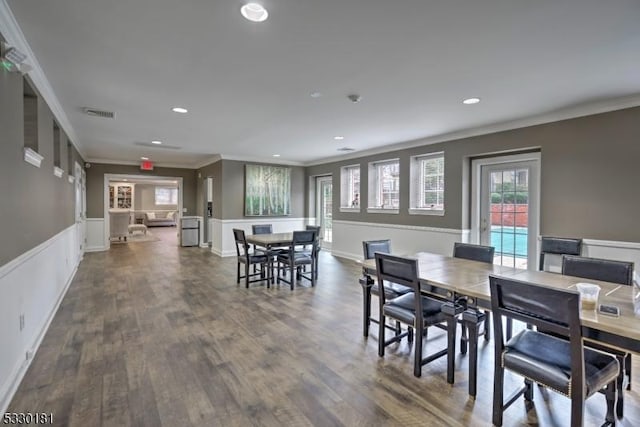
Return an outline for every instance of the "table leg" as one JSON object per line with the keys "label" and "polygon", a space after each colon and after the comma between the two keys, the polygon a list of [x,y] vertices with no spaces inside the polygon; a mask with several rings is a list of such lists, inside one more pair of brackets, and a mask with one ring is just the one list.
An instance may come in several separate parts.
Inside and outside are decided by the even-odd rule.
{"label": "table leg", "polygon": [[450,385],[454,383],[455,359],[456,331],[457,323],[457,319],[456,317],[459,312],[453,302],[447,302],[442,305],[441,310],[447,322],[447,338],[448,342],[447,347],[447,381]]}
{"label": "table leg", "polygon": [[368,337],[369,331],[371,311],[371,288],[373,284],[373,280],[370,276],[365,274],[359,281],[362,287],[363,291],[363,333],[364,337]]}
{"label": "table leg", "polygon": [[477,389],[477,364],[478,342],[478,326],[482,318],[482,314],[474,309],[468,309],[463,312],[462,318],[467,328],[469,347],[469,388],[468,392],[471,397],[475,398]]}

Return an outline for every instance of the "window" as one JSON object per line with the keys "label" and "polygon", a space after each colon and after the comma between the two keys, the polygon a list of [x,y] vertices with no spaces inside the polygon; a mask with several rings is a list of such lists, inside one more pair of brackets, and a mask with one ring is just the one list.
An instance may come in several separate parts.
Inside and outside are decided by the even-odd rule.
{"label": "window", "polygon": [[411,187],[410,192],[411,196],[409,213],[414,214],[421,214],[442,215],[444,212],[444,153],[436,153],[432,154],[416,156],[411,158]]}
{"label": "window", "polygon": [[398,213],[399,203],[399,159],[369,163],[369,195],[368,212]]}
{"label": "window", "polygon": [[347,212],[351,211],[360,212],[360,165],[353,165],[349,166],[341,167],[341,201],[340,210]]}
{"label": "window", "polygon": [[178,188],[155,187],[155,205],[177,205],[178,201]]}

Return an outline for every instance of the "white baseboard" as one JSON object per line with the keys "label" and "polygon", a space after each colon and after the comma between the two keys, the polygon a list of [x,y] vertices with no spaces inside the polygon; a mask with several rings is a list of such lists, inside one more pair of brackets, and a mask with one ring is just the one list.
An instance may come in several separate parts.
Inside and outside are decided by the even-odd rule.
{"label": "white baseboard", "polygon": [[[31,250],[23,254],[0,268],[0,325],[0,340],[2,347],[0,354],[0,414],[5,412],[45,335],[76,273],[81,257],[77,237],[78,230],[74,224]],[[24,317],[24,326],[20,329],[20,316]]]}

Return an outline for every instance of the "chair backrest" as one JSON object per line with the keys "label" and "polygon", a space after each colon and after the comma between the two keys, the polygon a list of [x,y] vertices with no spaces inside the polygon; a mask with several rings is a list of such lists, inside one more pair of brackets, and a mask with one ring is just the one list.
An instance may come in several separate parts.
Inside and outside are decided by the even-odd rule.
{"label": "chair backrest", "polygon": [[491,246],[478,245],[465,243],[455,242],[454,244],[453,257],[483,262],[492,264],[494,259],[495,248]]}
{"label": "chair backrest", "polygon": [[364,259],[373,259],[376,252],[384,253],[387,254],[391,252],[391,244],[389,239],[384,240],[379,240],[363,241],[363,253]]}
{"label": "chair backrest", "polygon": [[248,244],[247,244],[244,230],[240,229],[233,229],[234,238],[236,246],[237,255],[238,257],[243,256],[247,256],[249,251],[248,248]]}
{"label": "chair backrest", "polygon": [[[418,275],[418,260],[413,258],[408,258],[377,252],[374,255],[376,263],[376,272],[379,286],[381,287],[379,294],[380,306],[385,305],[385,285],[389,282],[406,286],[412,289],[418,296],[420,293],[420,285]],[[422,306],[421,302],[422,298],[413,298],[416,302],[416,318],[422,318]]]}
{"label": "chair backrest", "polygon": [[272,224],[256,224],[252,225],[252,234],[271,234],[273,233]]}
{"label": "chair backrest", "polygon": [[500,361],[505,345],[503,330],[503,317],[519,320],[531,325],[537,326],[539,330],[544,330],[568,338],[570,342],[571,360],[571,385],[568,390],[583,390],[584,376],[584,353],[580,320],[579,293],[575,291],[545,287],[531,283],[489,275],[491,295],[491,306],[493,314],[494,339],[496,364]]}
{"label": "chair backrest", "polygon": [[562,263],[562,274],[594,280],[599,280],[626,285],[633,285],[633,278],[634,262],[629,262],[601,259],[584,257],[568,255],[564,255]]}
{"label": "chair backrest", "polygon": [[311,225],[306,225],[305,230],[310,230],[317,231],[315,232],[319,235],[320,234],[321,226]]}
{"label": "chair backrest", "polygon": [[301,246],[312,245],[317,245],[316,232],[315,230],[302,230],[300,231],[294,231],[292,239],[292,247],[298,246],[303,245]]}
{"label": "chair backrest", "polygon": [[563,255],[581,255],[582,239],[544,236],[541,239],[541,244],[540,257],[539,270],[544,270],[544,262],[546,254]]}

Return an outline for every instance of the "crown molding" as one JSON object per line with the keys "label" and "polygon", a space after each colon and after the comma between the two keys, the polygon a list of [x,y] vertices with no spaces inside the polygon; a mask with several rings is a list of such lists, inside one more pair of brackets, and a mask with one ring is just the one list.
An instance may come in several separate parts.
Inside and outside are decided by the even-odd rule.
{"label": "crown molding", "polygon": [[5,0],[0,0],[0,28],[2,28],[2,35],[10,46],[14,46],[26,54],[28,58],[26,62],[34,68],[27,73],[45,101],[48,105],[61,128],[64,130],[68,138],[83,158],[85,158],[85,152],[84,147],[80,145],[79,139],[45,74],[36,57],[29,45],[10,8]]}
{"label": "crown molding", "polygon": [[207,158],[207,160],[203,160],[193,165],[193,168],[198,169],[200,169],[206,166],[210,165],[219,161],[222,160],[222,157],[219,153],[215,155]]}
{"label": "crown molding", "polygon": [[[136,166],[140,166],[141,161],[127,161],[110,159],[98,158],[88,158],[87,163],[104,164],[115,165]],[[195,169],[195,168],[187,164],[169,163],[152,161],[154,165],[154,169],[157,167],[169,168],[186,169]]]}
{"label": "crown molding", "polygon": [[599,114],[640,106],[640,93],[630,96],[583,104],[553,111],[534,116],[457,131],[425,138],[358,151],[343,155],[329,157],[315,161],[307,162],[303,166],[313,166],[359,158],[368,156],[433,144],[517,129]]}
{"label": "crown molding", "polygon": [[299,166],[305,166],[305,163],[301,162],[291,161],[278,158],[265,158],[259,157],[245,156],[231,155],[221,154],[220,157],[224,160],[232,160],[237,161],[252,162],[270,164],[284,165]]}

